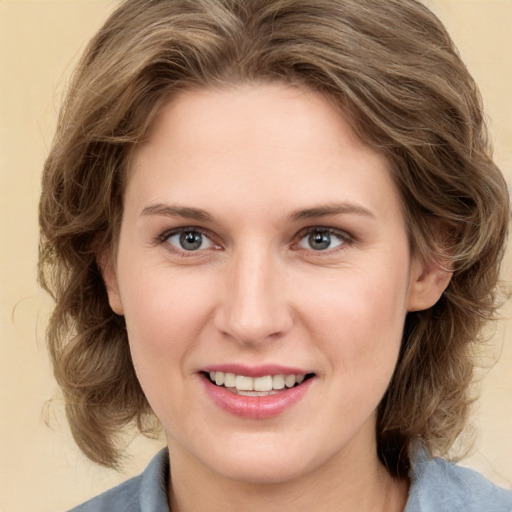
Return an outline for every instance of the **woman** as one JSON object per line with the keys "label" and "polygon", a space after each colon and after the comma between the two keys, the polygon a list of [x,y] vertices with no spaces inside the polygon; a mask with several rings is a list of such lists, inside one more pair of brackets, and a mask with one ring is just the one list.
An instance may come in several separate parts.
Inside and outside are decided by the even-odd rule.
{"label": "woman", "polygon": [[478,91],[439,20],[417,1],[295,0],[133,0],[124,2],[92,40],[74,77],[44,172],[40,216],[42,236],[40,263],[42,284],[57,300],[47,336],[57,378],[65,394],[69,421],[78,445],[92,460],[113,468],[121,456],[114,437],[133,421],[142,432],[150,432],[156,415],[165,433],[169,449],[157,455],[143,475],[83,505],[76,510],[358,510],[362,511],[511,510],[512,496],[471,472],[431,457],[446,454],[467,421],[473,365],[472,355],[482,327],[495,310],[495,290],[509,216],[507,186],[489,155]]}

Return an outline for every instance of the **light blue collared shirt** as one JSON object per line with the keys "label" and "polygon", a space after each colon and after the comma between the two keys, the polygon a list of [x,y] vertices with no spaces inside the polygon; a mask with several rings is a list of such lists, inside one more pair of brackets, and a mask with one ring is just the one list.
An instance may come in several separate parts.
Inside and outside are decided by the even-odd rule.
{"label": "light blue collared shirt", "polygon": [[[512,512],[512,493],[496,486],[475,471],[463,468],[439,458],[430,458],[425,450],[418,449],[413,457],[409,497],[404,512]],[[139,476],[131,479],[71,510],[70,512],[170,512],[167,500],[167,486],[169,471],[169,462],[168,453],[165,448],[154,457],[144,472]]]}

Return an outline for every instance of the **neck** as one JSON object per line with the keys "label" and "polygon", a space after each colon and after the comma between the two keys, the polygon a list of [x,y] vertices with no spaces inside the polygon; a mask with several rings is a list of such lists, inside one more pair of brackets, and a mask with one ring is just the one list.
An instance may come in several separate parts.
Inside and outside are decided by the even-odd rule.
{"label": "neck", "polygon": [[312,510],[319,512],[402,512],[405,506],[408,490],[408,482],[395,479],[387,471],[379,461],[375,443],[368,443],[364,446],[352,446],[334,456],[331,460],[310,472],[288,481],[276,483],[251,483],[238,481],[226,478],[210,470],[188,453],[169,443],[171,458],[170,485],[170,507],[172,512],[189,512],[206,509],[210,512],[227,512],[243,510],[247,512],[288,512],[308,512]]}

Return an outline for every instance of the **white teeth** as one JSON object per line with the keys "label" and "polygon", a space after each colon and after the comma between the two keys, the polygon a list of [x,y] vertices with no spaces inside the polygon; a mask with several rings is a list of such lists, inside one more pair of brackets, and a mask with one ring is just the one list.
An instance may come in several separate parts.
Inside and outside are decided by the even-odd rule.
{"label": "white teeth", "polygon": [[267,376],[255,378],[253,380],[253,387],[254,391],[268,391],[272,390],[273,384],[272,380],[272,376],[268,375]]}
{"label": "white teeth", "polygon": [[236,378],[235,386],[238,390],[245,391],[252,391],[254,390],[253,383],[253,378],[239,375]]}
{"label": "white teeth", "polygon": [[224,386],[229,387],[235,387],[236,385],[236,378],[235,374],[231,373],[226,373],[224,379]]}
{"label": "white teeth", "polygon": [[296,381],[295,376],[296,375],[288,375],[284,378],[286,387],[290,388],[294,386]]}
{"label": "white teeth", "polygon": [[239,395],[248,396],[269,396],[270,394],[274,394],[278,392],[274,391],[241,391],[237,390],[237,394]]}
{"label": "white teeth", "polygon": [[295,375],[268,375],[254,378],[241,375],[236,375],[232,373],[217,372],[209,372],[210,380],[219,386],[223,386],[235,390],[241,394],[248,396],[264,396],[273,391],[292,387],[303,382],[305,378],[305,374]]}
{"label": "white teeth", "polygon": [[276,375],[272,377],[272,388],[278,390],[282,390],[285,386],[285,379],[284,375]]}

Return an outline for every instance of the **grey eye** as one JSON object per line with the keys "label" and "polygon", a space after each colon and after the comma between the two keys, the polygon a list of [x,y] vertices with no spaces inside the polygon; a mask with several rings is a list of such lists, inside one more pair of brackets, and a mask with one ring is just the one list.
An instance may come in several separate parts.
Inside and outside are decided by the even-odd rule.
{"label": "grey eye", "polygon": [[167,242],[177,249],[185,251],[196,251],[200,249],[208,249],[213,247],[213,243],[205,235],[198,231],[189,230],[171,235],[167,240]]}
{"label": "grey eye", "polygon": [[203,242],[201,234],[194,232],[188,232],[180,234],[179,240],[181,247],[186,250],[196,250],[200,248]]}
{"label": "grey eye", "polygon": [[340,246],[344,243],[344,242],[340,236],[327,229],[316,229],[302,238],[298,245],[302,248],[307,249],[311,249],[315,251],[322,251]]}

